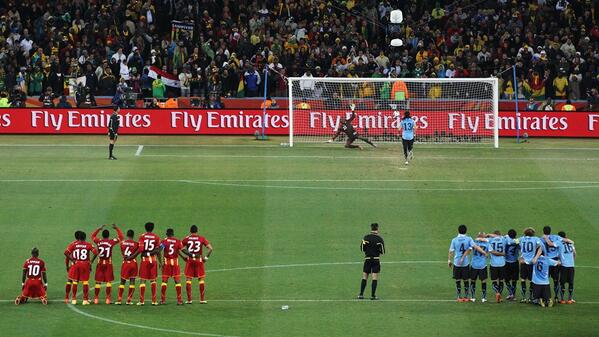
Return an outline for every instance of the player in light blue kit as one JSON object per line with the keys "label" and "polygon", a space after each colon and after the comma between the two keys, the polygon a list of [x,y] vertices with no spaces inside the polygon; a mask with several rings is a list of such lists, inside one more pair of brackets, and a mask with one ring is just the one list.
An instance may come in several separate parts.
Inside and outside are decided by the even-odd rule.
{"label": "player in light blue kit", "polygon": [[[551,234],[551,227],[546,225],[543,229],[544,234],[542,240],[547,253],[546,255],[547,257],[555,260],[559,260],[559,246],[562,240],[558,235]],[[549,274],[552,280],[553,278],[554,292],[554,302],[557,303],[558,301],[558,295],[560,292],[560,266],[550,266],[549,270]]]}
{"label": "player in light blue kit", "polygon": [[505,271],[505,258],[506,240],[497,229],[489,241],[490,265],[491,265],[490,270],[492,284],[495,292],[496,302],[499,303],[502,301],[502,292],[504,287]]}
{"label": "player in light blue kit", "polygon": [[523,259],[520,262],[520,273],[522,297],[520,302],[525,303],[531,303],[533,296],[532,284],[529,284],[529,297],[526,299],[526,294],[527,286],[526,281],[531,281],[532,279],[533,266],[526,261],[531,261],[534,257],[538,247],[542,246],[541,240],[537,237],[535,237],[535,230],[529,227],[524,230],[524,235],[519,240],[520,254]]}
{"label": "player in light blue kit", "polygon": [[471,301],[475,303],[476,299],[475,293],[476,291],[476,280],[478,279],[481,281],[482,295],[481,301],[485,304],[486,300],[487,280],[488,276],[487,269],[487,252],[489,248],[489,244],[484,232],[479,232],[475,241],[475,247],[472,255],[470,273],[470,277]]}
{"label": "player in light blue kit", "polygon": [[508,289],[508,295],[506,300],[514,300],[515,298],[517,283],[519,277],[518,258],[519,253],[518,242],[516,238],[516,232],[514,229],[510,229],[507,236],[505,236],[506,243],[505,258],[506,263],[505,270],[505,279],[506,285]]}
{"label": "player in light blue kit", "polygon": [[[568,239],[565,232],[559,232],[558,234],[562,239],[559,248],[560,259],[562,266],[561,265],[560,285],[561,299],[560,303],[574,304],[575,302],[573,297],[574,287],[575,264],[576,254],[576,250],[574,246],[574,242]],[[568,282],[568,300],[567,303],[564,299],[565,285]]]}
{"label": "player in light blue kit", "polygon": [[413,160],[414,155],[413,154],[413,146],[416,126],[415,122],[411,117],[409,111],[405,111],[404,116],[400,123],[400,128],[402,135],[402,141],[403,149],[405,160],[405,165],[408,165],[410,160]]}
{"label": "player in light blue kit", "polygon": [[[449,249],[448,260],[448,266],[453,269],[453,277],[456,283],[457,302],[468,302],[470,271],[470,261],[468,257],[475,245],[473,239],[466,235],[467,229],[466,225],[460,225],[458,228],[458,236],[452,239]],[[462,281],[464,284],[465,292],[465,296],[462,298],[461,285]]]}
{"label": "player in light blue kit", "polygon": [[551,295],[549,277],[549,267],[559,265],[561,261],[554,260],[546,256],[546,252],[540,247],[538,247],[536,254],[532,259],[527,259],[521,256],[521,260],[526,263],[533,266],[532,279],[532,283],[534,291],[534,297],[542,307],[553,307],[553,299],[551,299]]}

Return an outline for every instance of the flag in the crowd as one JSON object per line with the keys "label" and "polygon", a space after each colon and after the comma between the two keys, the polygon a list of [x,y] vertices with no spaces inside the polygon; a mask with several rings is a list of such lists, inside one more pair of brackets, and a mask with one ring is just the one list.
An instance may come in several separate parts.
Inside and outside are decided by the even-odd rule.
{"label": "flag in the crowd", "polygon": [[245,91],[244,80],[243,73],[240,77],[240,79],[237,91],[237,96],[238,98],[242,98],[245,97]]}
{"label": "flag in the crowd", "polygon": [[173,74],[163,71],[157,67],[153,66],[149,67],[149,72],[148,76],[151,78],[156,79],[158,75],[161,75],[161,78],[162,82],[167,86],[180,88],[180,83],[178,77]]}
{"label": "flag in the crowd", "polygon": [[80,84],[84,86],[86,86],[86,76],[80,76],[82,77],[78,77],[68,78],[68,79],[65,83],[65,88],[68,88],[68,93],[71,95],[75,95],[76,91],[76,87]]}

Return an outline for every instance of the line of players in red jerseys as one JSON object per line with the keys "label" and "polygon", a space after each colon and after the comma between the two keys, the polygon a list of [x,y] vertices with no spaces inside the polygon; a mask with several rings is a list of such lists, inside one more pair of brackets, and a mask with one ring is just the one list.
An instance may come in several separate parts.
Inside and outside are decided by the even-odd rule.
{"label": "line of players in red jerseys", "polygon": [[[166,304],[167,283],[170,278],[174,279],[178,306],[183,304],[181,293],[181,272],[179,264],[179,256],[186,262],[184,273],[186,280],[187,305],[192,303],[192,280],[198,278],[200,294],[200,303],[205,304],[205,264],[214,249],[204,236],[197,235],[198,229],[194,224],[190,229],[190,234],[182,240],[175,239],[173,229],[167,229],[165,237],[162,241],[157,234],[153,233],[155,223],[147,222],[145,226],[146,233],[142,234],[138,240],[134,240],[134,230],[128,230],[126,241],[120,227],[112,225],[117,234],[117,238],[110,238],[110,233],[104,224],[92,233],[92,240],[96,246],[86,240],[86,234],[81,231],[75,231],[75,241],[69,244],[64,253],[68,277],[65,290],[65,303],[77,304],[76,296],[79,283],[83,286],[83,305],[89,305],[89,280],[93,262],[97,259],[95,274],[94,303],[98,304],[102,284],[106,286],[106,304],[110,304],[114,277],[112,254],[113,247],[120,243],[121,251],[123,257],[118,294],[115,304],[121,305],[126,284],[129,280],[129,286],[126,304],[131,306],[135,288],[136,278],[140,278],[140,299],[137,305],[144,305],[146,282],[150,281],[152,305],[158,305],[157,296],[158,267],[162,270],[161,304]],[[46,293],[47,285],[44,261],[38,258],[39,252],[35,247],[32,251],[32,257],[26,261],[23,267],[23,292],[15,299],[16,304],[24,303],[31,298],[40,298],[43,304],[47,303]],[[141,255],[141,262],[138,268],[137,257]],[[208,251],[203,255],[204,246]],[[96,237],[101,230],[101,238]]]}

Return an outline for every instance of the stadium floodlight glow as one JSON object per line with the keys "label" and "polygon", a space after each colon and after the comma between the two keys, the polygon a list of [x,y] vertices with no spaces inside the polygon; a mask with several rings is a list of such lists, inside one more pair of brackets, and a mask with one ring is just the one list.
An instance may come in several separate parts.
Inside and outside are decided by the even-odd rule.
{"label": "stadium floodlight glow", "polygon": [[[299,85],[303,79],[299,77],[290,77],[288,82],[289,112],[289,146],[299,143],[326,143],[335,132],[340,124],[340,118],[349,117],[351,110],[350,105],[355,104],[356,117],[353,124],[359,133],[376,143],[401,143],[401,137],[398,129],[400,120],[408,109],[416,123],[416,143],[452,144],[488,144],[499,148],[498,78],[336,78],[313,77],[314,86],[307,88]],[[344,138],[340,136],[337,140],[343,142]]]}
{"label": "stadium floodlight glow", "polygon": [[403,46],[403,41],[401,39],[395,38],[390,41],[390,45],[393,47],[399,47]]}
{"label": "stadium floodlight glow", "polygon": [[390,13],[390,23],[395,24],[399,24],[403,22],[403,14],[401,10],[392,10]]}

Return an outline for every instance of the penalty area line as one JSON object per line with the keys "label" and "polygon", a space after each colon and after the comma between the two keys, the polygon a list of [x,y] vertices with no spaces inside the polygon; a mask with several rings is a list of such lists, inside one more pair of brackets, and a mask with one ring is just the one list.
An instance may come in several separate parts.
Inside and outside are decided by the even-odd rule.
{"label": "penalty area line", "polygon": [[78,314],[86,317],[114,324],[143,329],[162,332],[174,334],[205,336],[233,337],[236,336],[227,336],[220,334],[216,334],[186,331],[160,328],[152,327],[139,324],[134,324],[115,320],[99,316],[94,315],[81,310],[72,305],[68,304],[68,308]]}

